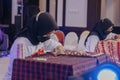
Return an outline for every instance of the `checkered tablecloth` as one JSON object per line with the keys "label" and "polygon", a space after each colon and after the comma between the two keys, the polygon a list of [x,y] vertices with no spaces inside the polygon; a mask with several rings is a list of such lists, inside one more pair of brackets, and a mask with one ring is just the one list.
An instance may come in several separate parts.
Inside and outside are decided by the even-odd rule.
{"label": "checkered tablecloth", "polygon": [[[82,74],[87,71],[96,67],[99,62],[102,63],[107,61],[105,55],[102,55],[98,57],[84,57],[68,56],[55,56],[57,57],[50,55],[52,54],[44,54],[46,55],[42,55],[38,57],[34,57],[25,59],[16,59],[14,60],[13,69],[12,80],[67,80],[69,76],[73,76],[78,74]],[[99,61],[104,60],[101,62]]]}
{"label": "checkered tablecloth", "polygon": [[120,63],[120,40],[102,40],[104,41],[100,41],[97,45],[95,50],[96,52],[97,53],[104,53],[108,55],[112,61],[119,63]]}

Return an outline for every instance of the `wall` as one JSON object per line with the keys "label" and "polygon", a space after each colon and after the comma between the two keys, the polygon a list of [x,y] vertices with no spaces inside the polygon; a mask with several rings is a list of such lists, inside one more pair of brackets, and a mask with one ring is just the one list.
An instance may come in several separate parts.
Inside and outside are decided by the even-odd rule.
{"label": "wall", "polygon": [[66,15],[65,13],[66,17],[65,20],[66,18],[65,23],[66,21],[65,26],[79,27],[86,27],[87,25],[87,0],[66,0]]}
{"label": "wall", "polygon": [[[66,0],[66,14],[64,14],[66,18],[65,19],[66,24],[65,22],[66,27],[67,26],[78,27],[86,27],[87,17],[86,19],[87,15],[87,1],[89,0]],[[105,17],[109,18],[114,22],[116,26],[120,26],[120,0],[100,0],[102,1],[101,8],[101,18],[105,18]],[[58,26],[62,26],[63,24],[63,0],[58,0],[57,11],[57,20]],[[12,22],[10,23],[14,24],[15,22],[15,15],[17,15],[17,0],[12,0],[12,20],[11,20]],[[55,18],[55,4],[56,6],[55,2],[56,0],[53,1],[53,0],[52,1],[50,0],[50,12]],[[42,11],[46,11],[46,0],[39,0],[40,4],[40,10]]]}
{"label": "wall", "polygon": [[101,11],[101,18],[105,18],[106,17],[110,19],[111,21],[112,19],[112,21],[115,25],[116,26],[120,26],[120,0],[102,0]]}
{"label": "wall", "polygon": [[58,0],[59,5],[58,3],[57,8],[57,22],[58,26],[62,26],[63,14],[63,0]]}
{"label": "wall", "polygon": [[15,15],[17,15],[17,0],[12,0],[12,21],[11,19],[12,22],[10,23],[14,24],[15,22]]}
{"label": "wall", "polygon": [[57,5],[56,0],[50,0],[50,4],[49,9],[50,9],[50,13],[55,19],[56,15],[56,3]]}
{"label": "wall", "polygon": [[120,0],[114,0],[114,10],[113,8],[114,12],[113,10],[114,14],[113,17],[115,25],[118,26],[120,26]]}
{"label": "wall", "polygon": [[39,0],[40,7],[39,5],[40,11],[46,11],[46,0]]}

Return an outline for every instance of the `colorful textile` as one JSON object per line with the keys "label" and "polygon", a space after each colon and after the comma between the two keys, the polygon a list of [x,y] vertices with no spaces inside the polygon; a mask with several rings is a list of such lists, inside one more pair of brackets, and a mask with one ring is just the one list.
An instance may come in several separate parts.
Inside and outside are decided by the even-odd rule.
{"label": "colorful textile", "polygon": [[117,63],[119,63],[120,59],[119,55],[120,57],[120,40],[102,40],[104,41],[99,41],[99,42],[96,47],[95,51],[98,53],[104,53],[108,55],[109,57],[110,55],[110,59],[113,59],[111,60]]}

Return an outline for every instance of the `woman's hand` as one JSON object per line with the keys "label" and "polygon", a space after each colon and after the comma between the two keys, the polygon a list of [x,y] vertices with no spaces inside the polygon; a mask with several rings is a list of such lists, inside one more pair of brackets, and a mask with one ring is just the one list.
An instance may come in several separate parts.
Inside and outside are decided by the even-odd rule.
{"label": "woman's hand", "polygon": [[51,53],[55,56],[57,56],[62,54],[66,54],[64,52],[63,46],[57,46],[55,50],[53,50],[55,51]]}
{"label": "woman's hand", "polygon": [[114,36],[114,39],[120,39],[120,34],[119,36],[118,34]]}

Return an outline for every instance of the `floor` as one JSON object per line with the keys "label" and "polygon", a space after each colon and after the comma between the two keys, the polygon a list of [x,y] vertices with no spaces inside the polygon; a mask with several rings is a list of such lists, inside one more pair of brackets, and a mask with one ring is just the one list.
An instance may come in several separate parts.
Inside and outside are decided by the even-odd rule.
{"label": "floor", "polygon": [[5,57],[0,57],[0,80],[2,80],[6,72],[8,65],[9,60],[9,56],[3,56]]}

